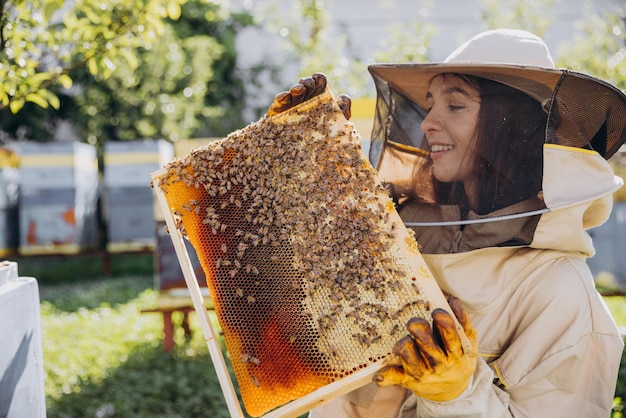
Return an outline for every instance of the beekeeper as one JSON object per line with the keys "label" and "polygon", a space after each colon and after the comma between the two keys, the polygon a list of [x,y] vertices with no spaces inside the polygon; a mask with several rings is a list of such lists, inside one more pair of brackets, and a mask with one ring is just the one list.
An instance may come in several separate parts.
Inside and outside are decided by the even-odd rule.
{"label": "beekeeper", "polygon": [[[451,312],[434,310],[432,324],[421,318],[407,323],[407,336],[394,345],[395,362],[378,371],[373,383],[312,410],[309,417],[609,417],[624,343],[595,285],[585,260],[595,252],[587,230],[606,222],[612,207],[612,195],[622,184],[607,161],[626,140],[626,96],[611,84],[587,75],[555,67],[548,48],[540,38],[526,31],[501,29],[481,33],[455,50],[443,63],[369,66],[378,94],[376,117],[370,145],[370,160],[390,188],[404,223],[414,230],[425,260],[444,292],[451,296]],[[324,77],[317,75],[276,96],[267,114],[280,112],[319,92]],[[463,349],[451,315],[455,315],[476,349]],[[349,100],[342,98],[342,109],[349,116]]]}

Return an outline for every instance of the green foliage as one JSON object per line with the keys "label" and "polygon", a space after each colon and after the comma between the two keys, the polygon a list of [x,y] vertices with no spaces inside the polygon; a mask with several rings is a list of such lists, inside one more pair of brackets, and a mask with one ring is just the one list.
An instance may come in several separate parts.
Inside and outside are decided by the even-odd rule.
{"label": "green foliage", "polygon": [[226,22],[217,5],[198,1],[189,1],[182,7],[182,13],[176,22],[167,21],[158,40],[135,51],[137,63],[134,67],[129,62],[121,62],[106,80],[91,80],[91,75],[80,69],[73,73],[83,90],[82,94],[74,96],[76,121],[82,134],[91,143],[101,143],[110,140],[130,140],[142,138],[163,138],[173,141],[195,137],[222,136],[243,125],[239,117],[243,92],[242,83],[233,76],[236,59],[234,43],[237,23],[233,21]]}
{"label": "green foliage", "polygon": [[166,354],[152,347],[143,346],[136,349],[123,365],[113,370],[102,382],[82,384],[79,392],[72,393],[53,403],[48,410],[48,417],[132,417],[161,418],[178,417],[201,418],[205,417],[226,418],[230,416],[228,412],[211,363],[208,354],[190,356],[184,353]]}
{"label": "green foliage", "polygon": [[[252,21],[246,14],[224,15],[218,2],[207,2],[200,0],[172,0],[166,3],[145,0],[96,2],[91,0],[77,3],[74,9],[57,13],[64,21],[51,26],[48,36],[59,51],[56,55],[51,47],[41,52],[39,61],[53,62],[67,84],[48,83],[45,90],[56,97],[55,109],[41,108],[33,103],[23,103],[25,112],[14,115],[0,106],[0,116],[4,121],[2,128],[8,137],[48,141],[61,121],[69,120],[81,138],[101,149],[105,141],[150,138],[163,138],[173,141],[195,137],[223,136],[243,125],[240,114],[244,103],[244,87],[235,69],[236,59],[235,40],[237,31]],[[37,74],[48,73],[41,66],[36,68]],[[24,42],[38,42],[35,38]]]}
{"label": "green foliage", "polygon": [[94,254],[84,254],[73,256],[38,256],[11,257],[12,261],[16,261],[19,266],[19,272],[21,276],[35,277],[39,283],[47,284],[68,283],[100,279],[105,276],[112,277],[122,277],[130,275],[152,275],[154,268],[154,255],[149,253],[111,254],[98,253]]}
{"label": "green foliage", "polygon": [[581,29],[582,33],[574,36],[572,41],[561,46],[558,52],[557,66],[563,67],[590,74],[612,83],[620,89],[626,92],[626,9],[618,8],[613,12],[609,12],[602,16],[589,12],[584,20],[577,22],[577,26]]}
{"label": "green foliage", "polygon": [[102,278],[95,280],[84,280],[63,282],[52,284],[41,284],[40,295],[41,302],[52,312],[58,314],[62,312],[71,313],[87,310],[97,309],[102,307],[109,308],[113,306],[126,304],[136,299],[143,307],[151,305],[155,297],[155,291],[151,290],[154,281],[148,276],[126,276],[119,278]]}
{"label": "green foliage", "polygon": [[109,0],[66,2],[59,0],[32,0],[28,1],[10,1],[0,2],[0,31],[2,35],[0,45],[0,107],[9,107],[14,114],[22,109],[26,102],[31,102],[43,107],[51,106],[57,110],[60,105],[59,98],[49,87],[58,84],[65,88],[72,87],[72,80],[67,74],[69,69],[85,64],[93,75],[105,78],[111,75],[118,61],[125,61],[132,66],[137,64],[133,54],[134,49],[157,38],[163,31],[165,17],[176,18],[180,15],[180,0]]}
{"label": "green foliage", "polygon": [[[101,382],[107,375],[110,369],[114,369],[126,361],[132,351],[147,344],[157,347],[159,343],[159,325],[155,318],[145,315],[140,315],[140,309],[155,301],[153,292],[144,294],[140,299],[133,300],[125,304],[112,306],[106,302],[106,298],[99,300],[94,299],[95,293],[90,297],[79,296],[81,292],[65,287],[67,294],[64,298],[55,298],[60,307],[45,299],[45,292],[42,288],[42,298],[41,309],[46,391],[49,399],[53,400],[78,390],[81,384]],[[92,307],[72,306],[72,302],[67,299],[70,294]],[[107,290],[113,294],[116,288],[110,285]]]}

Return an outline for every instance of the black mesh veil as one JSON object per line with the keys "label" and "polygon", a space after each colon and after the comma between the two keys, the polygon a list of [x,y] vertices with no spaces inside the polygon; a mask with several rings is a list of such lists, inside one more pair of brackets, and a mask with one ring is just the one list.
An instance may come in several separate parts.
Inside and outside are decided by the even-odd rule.
{"label": "black mesh veil", "polygon": [[[426,163],[428,159],[428,146],[424,141],[424,136],[421,130],[420,125],[426,114],[425,110],[382,80],[375,77],[377,92],[376,110],[371,139],[369,158],[372,165],[385,175],[384,181],[392,190],[393,197],[397,199],[403,196],[418,193],[413,184],[412,177],[415,167]],[[432,200],[432,198],[422,197],[426,200]]]}
{"label": "black mesh veil", "polygon": [[[438,207],[431,219],[433,224],[448,223],[460,224],[485,222],[513,217],[529,216],[548,211],[541,200],[543,144],[594,150],[606,159],[610,158],[626,140],[626,95],[610,84],[590,76],[566,70],[539,71],[535,69],[505,67],[502,73],[484,68],[463,67],[459,72],[449,66],[438,70],[433,66],[406,65],[394,66],[382,64],[370,66],[377,92],[376,112],[371,137],[369,159],[398,202],[409,199]],[[487,166],[492,171],[481,180],[490,195],[496,197],[483,196],[488,201],[478,213],[469,216],[461,210],[449,212],[440,208],[451,205],[451,201],[441,201],[442,184],[438,184],[430,169],[430,150],[420,126],[427,114],[424,108],[425,88],[432,77],[440,73],[463,74],[497,83],[531,98],[542,115],[541,125],[531,129],[539,130],[532,141],[521,138],[518,145],[513,137],[508,144],[504,141],[501,150],[484,154],[479,150],[480,166]],[[515,189],[530,188],[512,200],[501,199]],[[497,162],[507,151],[512,155],[514,163],[502,164]],[[512,95],[512,100],[524,100]],[[518,117],[513,110],[512,119]],[[528,142],[528,146],[522,146],[521,142]],[[448,217],[443,213],[455,213]]]}
{"label": "black mesh veil", "polygon": [[626,99],[617,88],[596,78],[578,73],[564,71],[555,89],[550,105],[550,118],[552,122],[547,131],[546,142],[566,146],[587,149],[596,151],[606,159],[610,158],[626,140]]}
{"label": "black mesh veil", "polygon": [[408,99],[402,94],[393,88],[389,88],[388,84],[382,80],[375,78],[377,93],[376,112],[371,139],[370,160],[376,168],[380,158],[385,138],[393,138],[393,142],[400,144],[418,148],[422,146],[423,134],[420,128],[419,124],[426,115],[426,111]]}

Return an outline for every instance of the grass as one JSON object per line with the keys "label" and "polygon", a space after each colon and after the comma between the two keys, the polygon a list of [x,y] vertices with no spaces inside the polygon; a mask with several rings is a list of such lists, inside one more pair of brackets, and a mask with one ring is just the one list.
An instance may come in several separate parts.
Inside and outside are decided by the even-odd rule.
{"label": "grass", "polygon": [[[158,294],[153,290],[152,263],[141,255],[118,259],[111,266],[114,273],[104,278],[97,260],[72,260],[71,268],[59,261],[60,267],[46,268],[47,262],[38,260],[19,261],[20,276],[37,276],[40,286],[46,401],[48,418],[122,417],[187,418],[228,417],[226,405],[203,338],[195,317],[192,315],[192,328],[197,330],[191,339],[186,339],[179,326],[175,336],[176,348],[168,354],[162,350],[162,321],[159,314],[140,313],[142,309],[154,306]],[[614,296],[604,297],[619,326],[626,327],[626,298]],[[626,358],[623,358],[616,396],[626,399]],[[622,417],[620,411],[613,413],[614,418]],[[182,320],[181,316],[173,318],[178,322]]]}
{"label": "grass", "polygon": [[152,253],[135,253],[107,254],[103,252],[96,252],[70,256],[57,255],[30,257],[15,256],[9,259],[18,263],[20,276],[36,277],[39,283],[52,284],[58,283],[63,284],[89,281],[104,277],[121,277],[129,275],[135,275],[152,276],[154,271],[154,257]]}
{"label": "grass", "polygon": [[158,314],[141,313],[142,309],[153,306],[157,296],[153,288],[152,278],[147,275],[40,286],[46,400],[48,418],[119,417],[153,417],[157,418],[182,417],[228,417],[227,409],[201,333],[196,331],[191,340],[186,340],[181,330],[175,337],[177,344],[175,351],[167,353],[162,350],[162,321]]}

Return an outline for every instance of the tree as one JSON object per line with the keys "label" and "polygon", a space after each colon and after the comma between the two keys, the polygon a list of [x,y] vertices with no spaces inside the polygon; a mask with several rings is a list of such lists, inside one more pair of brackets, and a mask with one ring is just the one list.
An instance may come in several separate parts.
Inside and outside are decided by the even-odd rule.
{"label": "tree", "polygon": [[146,19],[155,27],[153,36],[144,36],[140,39],[133,35],[125,34],[134,42],[109,41],[106,56],[98,56],[98,44],[91,44],[96,52],[91,52],[86,44],[81,48],[66,47],[57,39],[62,49],[70,49],[69,64],[59,68],[63,77],[73,80],[72,87],[49,85],[45,92],[46,97],[54,97],[54,111],[25,103],[24,112],[12,116],[0,110],[0,117],[5,117],[2,129],[14,137],[24,136],[30,139],[48,140],[59,121],[70,120],[80,136],[93,144],[101,144],[109,140],[124,140],[144,138],[165,138],[172,141],[191,137],[224,135],[241,126],[240,109],[243,105],[243,83],[237,78],[235,42],[236,30],[251,23],[251,18],[244,14],[224,16],[216,3],[199,0],[189,0],[178,4],[178,12],[169,17],[159,17],[159,23]]}
{"label": "tree", "polygon": [[168,20],[158,41],[146,45],[136,51],[138,65],[134,68],[124,62],[106,79],[93,82],[89,73],[77,71],[76,78],[82,89],[81,94],[75,95],[73,102],[78,127],[83,135],[87,135],[91,143],[113,140],[129,140],[141,138],[164,138],[173,142],[198,136],[222,136],[242,126],[240,111],[243,104],[243,82],[236,77],[236,52],[234,43],[237,27],[248,24],[248,18],[240,16],[228,17],[222,16],[220,7],[213,3],[191,0],[183,4],[181,16],[175,21]]}
{"label": "tree", "polygon": [[32,102],[44,108],[50,106],[57,109],[60,105],[59,98],[50,88],[57,84],[70,89],[72,80],[67,73],[72,69],[86,64],[91,74],[106,78],[112,74],[118,62],[124,61],[133,68],[138,64],[133,51],[147,42],[151,42],[163,33],[165,16],[176,20],[180,14],[180,4],[185,0],[87,0],[67,3],[63,0],[0,0],[0,100],[0,108],[9,107],[14,114],[20,111],[26,102]]}

